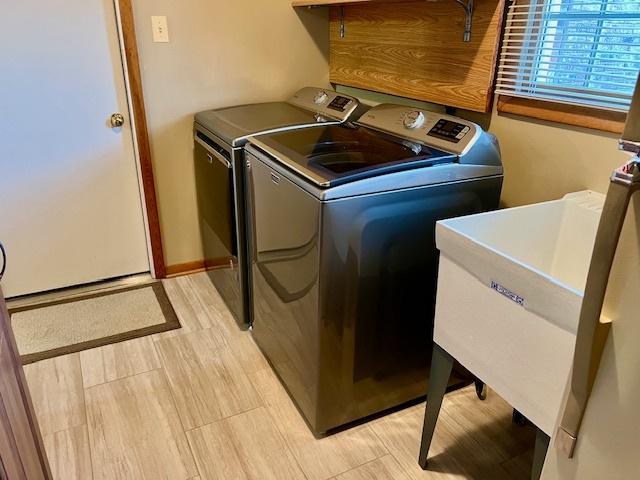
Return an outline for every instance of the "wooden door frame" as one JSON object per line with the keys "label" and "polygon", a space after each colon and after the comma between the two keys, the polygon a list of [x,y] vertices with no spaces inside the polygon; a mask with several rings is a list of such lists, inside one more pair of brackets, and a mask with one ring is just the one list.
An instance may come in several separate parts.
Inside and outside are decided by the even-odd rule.
{"label": "wooden door frame", "polygon": [[113,0],[116,12],[124,56],[123,60],[126,81],[130,99],[130,109],[133,116],[133,128],[137,144],[137,152],[141,176],[141,180],[145,205],[148,236],[148,242],[151,250],[152,270],[155,278],[166,278],[166,272],[156,194],[150,145],[143,92],[132,4],[130,0]]}

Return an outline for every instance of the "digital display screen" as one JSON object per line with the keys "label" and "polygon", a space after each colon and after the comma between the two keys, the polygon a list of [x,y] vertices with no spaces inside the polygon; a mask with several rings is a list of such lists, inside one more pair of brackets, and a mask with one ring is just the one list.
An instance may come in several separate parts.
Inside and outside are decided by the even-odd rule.
{"label": "digital display screen", "polygon": [[351,102],[351,99],[346,97],[340,96],[335,97],[328,106],[328,108],[334,110],[338,111],[343,112]]}
{"label": "digital display screen", "polygon": [[449,141],[453,143],[457,143],[469,132],[470,128],[469,126],[445,119],[440,119],[437,123],[428,133],[428,135]]}

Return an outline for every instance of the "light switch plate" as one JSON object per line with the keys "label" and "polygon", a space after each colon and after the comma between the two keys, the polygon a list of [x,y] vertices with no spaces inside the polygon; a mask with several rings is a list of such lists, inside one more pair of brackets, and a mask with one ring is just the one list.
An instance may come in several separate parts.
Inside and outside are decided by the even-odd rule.
{"label": "light switch plate", "polygon": [[151,16],[152,32],[153,38],[153,42],[160,43],[165,43],[169,42],[169,36],[166,16]]}

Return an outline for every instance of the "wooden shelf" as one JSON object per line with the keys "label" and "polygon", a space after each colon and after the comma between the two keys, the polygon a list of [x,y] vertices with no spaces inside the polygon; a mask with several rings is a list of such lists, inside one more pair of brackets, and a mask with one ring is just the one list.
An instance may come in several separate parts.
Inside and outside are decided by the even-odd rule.
{"label": "wooden shelf", "polygon": [[[438,1],[414,0],[292,0],[293,7],[330,7],[330,81],[336,84],[349,86],[476,111],[485,112],[491,110],[494,76],[506,0],[442,0]],[[473,15],[473,30],[470,24]]]}

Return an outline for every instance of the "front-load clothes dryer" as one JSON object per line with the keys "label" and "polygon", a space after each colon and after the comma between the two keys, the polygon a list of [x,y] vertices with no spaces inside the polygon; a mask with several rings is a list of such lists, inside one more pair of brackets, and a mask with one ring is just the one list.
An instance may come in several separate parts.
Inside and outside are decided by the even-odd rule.
{"label": "front-load clothes dryer", "polygon": [[254,318],[253,335],[315,434],[322,434],[334,428],[415,399],[425,395],[431,356],[438,254],[434,241],[437,220],[497,209],[504,175],[497,140],[474,123],[455,117],[383,104],[368,111],[357,123],[266,135],[251,139],[247,152],[248,170],[247,181]]}
{"label": "front-load clothes dryer", "polygon": [[357,99],[328,90],[307,87],[300,90],[289,101],[243,105],[200,112],[195,115],[194,134],[195,145],[194,150],[195,174],[199,222],[206,269],[210,278],[239,325],[243,328],[250,326],[250,285],[247,254],[244,183],[244,147],[250,135],[316,127],[320,125],[338,124],[353,118],[361,113]]}

